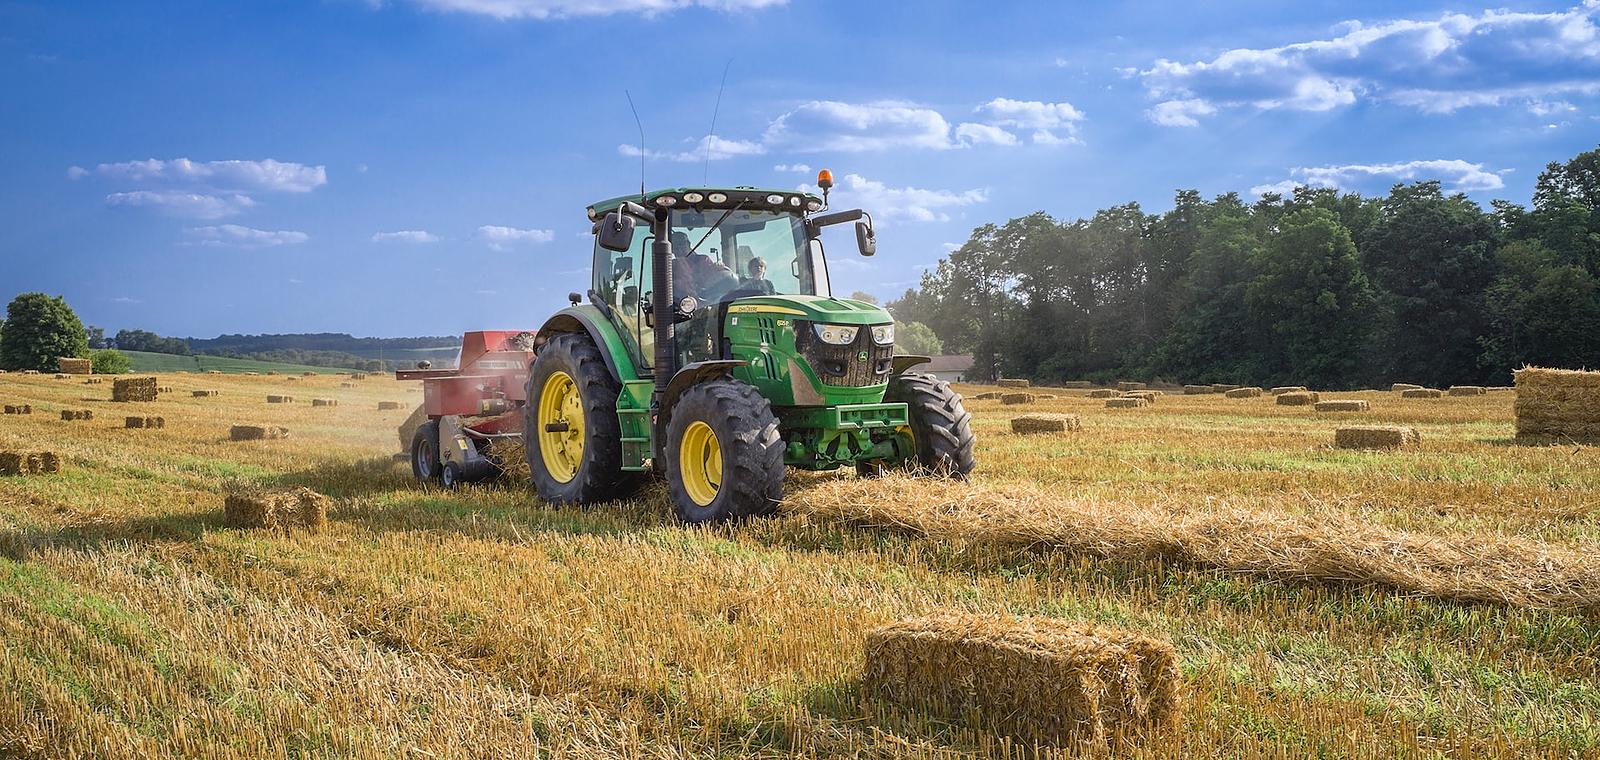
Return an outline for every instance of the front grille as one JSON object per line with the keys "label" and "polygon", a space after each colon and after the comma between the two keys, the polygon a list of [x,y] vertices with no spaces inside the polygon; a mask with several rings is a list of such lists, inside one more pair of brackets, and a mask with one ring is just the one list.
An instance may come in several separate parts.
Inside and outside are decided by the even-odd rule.
{"label": "front grille", "polygon": [[817,338],[810,322],[796,320],[796,342],[798,351],[814,369],[825,385],[844,387],[863,387],[887,383],[892,367],[893,345],[880,346],[873,343],[870,326],[861,326],[854,341],[848,346],[829,345]]}

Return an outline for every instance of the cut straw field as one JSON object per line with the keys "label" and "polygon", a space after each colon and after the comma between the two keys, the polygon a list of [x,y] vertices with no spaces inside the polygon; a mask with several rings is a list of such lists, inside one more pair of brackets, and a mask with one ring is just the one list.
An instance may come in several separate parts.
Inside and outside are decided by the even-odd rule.
{"label": "cut straw field", "polygon": [[[0,479],[0,757],[1031,757],[1035,750],[956,715],[917,712],[862,688],[867,634],[897,620],[950,613],[996,614],[1117,628],[1173,644],[1181,671],[1182,715],[1160,741],[1128,751],[1147,757],[1600,757],[1600,447],[1518,445],[1511,392],[1412,400],[1386,390],[1339,395],[1371,402],[1369,410],[1332,415],[1262,397],[1169,394],[1143,409],[1109,410],[1086,390],[1029,389],[1057,396],[1018,405],[972,398],[995,387],[963,386],[979,439],[979,470],[968,484],[794,474],[779,517],[712,529],[680,527],[654,484],[630,501],[577,510],[537,504],[518,481],[445,492],[417,487],[394,455],[396,430],[421,396],[380,375],[346,385],[346,378],[161,374],[156,402],[111,403],[109,386],[0,375],[0,401],[34,408],[35,414],[0,416],[0,451],[56,451],[63,472]],[[231,488],[307,488],[331,497],[319,527],[227,528],[223,506]],[[1334,449],[1336,427],[1398,425],[1419,431],[1420,443],[1394,450]],[[1067,431],[1012,433],[1011,418],[1028,414],[1076,415]],[[286,437],[230,441],[233,425],[286,429]],[[334,399],[337,405],[267,404],[268,394]],[[124,429],[130,415],[165,419],[158,429]],[[93,419],[65,422],[60,411],[87,409]]]}

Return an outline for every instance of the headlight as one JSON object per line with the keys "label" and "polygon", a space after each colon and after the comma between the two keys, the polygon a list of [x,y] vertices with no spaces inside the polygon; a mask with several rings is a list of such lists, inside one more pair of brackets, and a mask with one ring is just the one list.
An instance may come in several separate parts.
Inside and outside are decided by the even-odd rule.
{"label": "headlight", "polygon": [[822,202],[815,200],[809,200],[806,204],[807,211],[814,212],[822,210]]}
{"label": "headlight", "polygon": [[698,306],[698,302],[696,298],[692,296],[686,296],[678,302],[678,308],[680,312],[688,314],[694,312]]}
{"label": "headlight", "polygon": [[724,203],[728,200],[728,196],[723,193],[711,193],[708,197],[709,202],[716,204],[720,204]]}
{"label": "headlight", "polygon": [[655,201],[657,205],[664,207],[670,207],[675,206],[677,202],[677,198],[670,196],[660,196]]}
{"label": "headlight", "polygon": [[784,204],[784,196],[776,194],[772,194],[767,196],[766,197],[766,202],[771,205],[777,206]]}
{"label": "headlight", "polygon": [[874,342],[880,345],[888,345],[893,343],[894,339],[894,325],[892,324],[875,326],[871,329]]}
{"label": "headlight", "polygon": [[817,324],[813,326],[816,336],[825,343],[836,345],[848,345],[854,342],[859,328],[852,326]]}
{"label": "headlight", "polygon": [[704,197],[701,193],[695,192],[688,192],[683,195],[684,201],[690,204],[697,204],[703,201]]}

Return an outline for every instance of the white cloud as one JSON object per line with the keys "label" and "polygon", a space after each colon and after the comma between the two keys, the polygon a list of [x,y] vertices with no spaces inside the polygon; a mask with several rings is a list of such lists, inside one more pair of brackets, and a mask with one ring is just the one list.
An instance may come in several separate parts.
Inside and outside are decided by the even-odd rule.
{"label": "white cloud", "polygon": [[[1067,142],[1076,142],[1077,125],[1085,119],[1085,115],[1070,103],[1048,103],[1036,101],[1023,101],[1006,98],[996,98],[974,109],[984,123],[995,126],[1034,130],[1034,143],[1052,145]],[[1057,136],[1056,131],[1064,131],[1069,135],[1065,138]]]}
{"label": "white cloud", "polygon": [[[963,191],[927,190],[913,187],[893,188],[880,181],[870,180],[853,173],[840,178],[832,192],[836,206],[858,206],[868,210],[878,222],[891,222],[899,220],[918,222],[949,221],[950,217],[946,210],[969,206],[987,201],[989,191],[981,189]],[[799,189],[808,192],[819,192],[816,188],[803,183]]]}
{"label": "white cloud", "polygon": [[435,235],[424,230],[402,230],[398,231],[376,233],[371,237],[371,241],[376,243],[391,242],[411,243],[417,244],[438,242],[440,238]]}
{"label": "white cloud", "polygon": [[790,172],[808,174],[813,170],[810,165],[802,163],[795,164],[778,164],[773,167],[774,171],[783,172]]}
{"label": "white cloud", "polygon": [[676,152],[660,152],[647,149],[642,150],[637,146],[630,144],[620,144],[617,151],[623,156],[638,157],[642,154],[650,158],[689,163],[710,160],[723,160],[734,157],[760,155],[766,152],[766,147],[756,142],[733,140],[709,135],[699,140],[693,149]]}
{"label": "white cloud", "polygon": [[898,101],[884,101],[856,104],[834,101],[811,101],[779,116],[768,126],[763,139],[764,144],[815,152],[855,152],[885,150],[905,147],[939,149],[956,147],[950,138],[950,123],[935,110]]}
{"label": "white cloud", "polygon": [[536,229],[521,229],[507,226],[486,225],[478,227],[477,236],[486,242],[491,249],[498,251],[505,251],[522,244],[537,244],[549,242],[554,239],[554,232],[550,230]]}
{"label": "white cloud", "polygon": [[161,191],[139,190],[108,194],[105,199],[107,205],[127,207],[150,208],[173,216],[198,219],[216,219],[234,215],[257,204],[246,195],[217,195],[180,191]]}
{"label": "white cloud", "polygon": [[125,296],[120,296],[109,299],[113,303],[129,305],[138,304],[143,302],[140,300]]}
{"label": "white cloud", "polygon": [[1451,191],[1470,192],[1496,190],[1505,186],[1501,174],[1508,170],[1494,171],[1486,170],[1482,163],[1473,163],[1458,159],[1436,159],[1384,164],[1357,164],[1294,168],[1290,172],[1292,179],[1251,187],[1252,194],[1262,195],[1269,191],[1288,196],[1298,186],[1350,189],[1358,188],[1366,179],[1382,178],[1391,182],[1439,180],[1445,189]]}
{"label": "white cloud", "polygon": [[413,0],[416,4],[431,10],[446,12],[459,12],[487,16],[502,20],[521,19],[543,20],[589,16],[601,16],[621,13],[651,17],[693,7],[698,7],[724,12],[755,10],[784,4],[786,0],[505,0]]}
{"label": "white cloud", "polygon": [[1539,102],[1553,97],[1600,94],[1600,27],[1595,23],[1600,3],[1591,0],[1564,11],[1537,13],[1486,10],[1476,15],[1447,13],[1430,20],[1395,20],[1368,25],[1358,21],[1343,23],[1331,38],[1292,43],[1275,48],[1229,50],[1211,59],[1185,63],[1162,59],[1138,73],[1150,96],[1160,102],[1148,113],[1154,122],[1174,126],[1191,126],[1220,108],[1251,107],[1266,110],[1326,111],[1351,105],[1361,99],[1380,100],[1427,112],[1446,113],[1467,107]]}
{"label": "white cloud", "polygon": [[309,236],[304,232],[285,230],[273,231],[261,230],[234,224],[191,228],[186,231],[197,245],[254,248],[301,244],[308,240]]}
{"label": "white cloud", "polygon": [[1166,126],[1178,126],[1191,127],[1198,126],[1197,116],[1206,116],[1216,113],[1216,108],[1206,101],[1198,99],[1185,99],[1168,101],[1157,104],[1145,112],[1148,119],[1156,123]]}
{"label": "white cloud", "polygon": [[204,188],[242,193],[259,192],[308,192],[326,183],[325,167],[272,160],[232,160],[196,162],[186,158],[169,160],[150,159],[141,161],[99,164],[94,171],[100,176],[142,184],[165,184],[191,188]]}
{"label": "white cloud", "polygon": [[974,145],[990,144],[1004,146],[1014,146],[1020,144],[1020,140],[1013,134],[997,126],[973,123],[962,123],[955,130],[955,138],[963,144]]}
{"label": "white cloud", "polygon": [[89,175],[89,171],[79,166],[74,165],[69,167],[66,171],[66,175],[69,180],[77,180]]}

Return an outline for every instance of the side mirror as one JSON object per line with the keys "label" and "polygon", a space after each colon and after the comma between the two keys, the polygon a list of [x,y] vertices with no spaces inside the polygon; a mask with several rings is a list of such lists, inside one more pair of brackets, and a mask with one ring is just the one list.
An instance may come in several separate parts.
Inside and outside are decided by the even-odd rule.
{"label": "side mirror", "polygon": [[616,259],[614,263],[614,269],[612,277],[613,282],[617,282],[626,279],[631,278],[634,261],[633,257],[624,256]]}
{"label": "side mirror", "polygon": [[870,257],[874,255],[876,251],[875,233],[872,227],[866,222],[857,222],[855,227],[858,246],[861,255],[865,257]]}
{"label": "side mirror", "polygon": [[633,239],[636,222],[633,217],[616,212],[611,212],[601,219],[597,226],[597,241],[602,248],[615,252],[627,251],[631,246]]}

